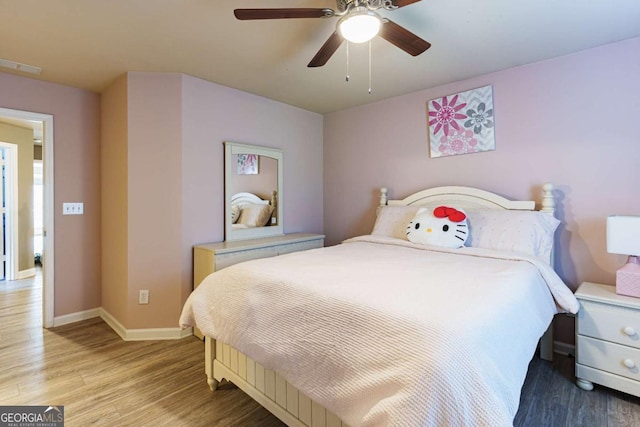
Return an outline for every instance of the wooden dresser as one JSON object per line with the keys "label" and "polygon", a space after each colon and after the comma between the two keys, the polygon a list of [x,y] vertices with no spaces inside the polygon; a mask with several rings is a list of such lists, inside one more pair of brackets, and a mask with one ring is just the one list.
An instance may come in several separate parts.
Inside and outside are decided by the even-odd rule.
{"label": "wooden dresser", "polygon": [[[194,246],[193,253],[193,267],[194,289],[201,283],[203,279],[211,273],[234,264],[255,259],[271,257],[283,254],[323,247],[324,243],[324,235],[299,233],[286,234],[286,235],[246,240],[203,244]],[[204,335],[195,327],[193,334],[202,339]]]}
{"label": "wooden dresser", "polygon": [[576,369],[577,385],[582,389],[591,390],[596,383],[640,397],[640,299],[616,294],[615,286],[584,282],[575,293],[581,306],[577,315],[576,336]]}

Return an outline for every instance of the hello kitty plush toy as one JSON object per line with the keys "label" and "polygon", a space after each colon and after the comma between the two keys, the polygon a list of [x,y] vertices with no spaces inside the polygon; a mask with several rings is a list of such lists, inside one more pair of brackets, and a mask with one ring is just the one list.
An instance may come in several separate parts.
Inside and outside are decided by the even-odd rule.
{"label": "hello kitty plush toy", "polygon": [[454,208],[444,206],[440,206],[431,211],[426,208],[420,208],[413,219],[412,219],[407,227],[407,234],[408,240],[414,243],[451,248],[459,248],[463,246],[467,239],[468,235],[468,227],[466,214],[462,211]]}

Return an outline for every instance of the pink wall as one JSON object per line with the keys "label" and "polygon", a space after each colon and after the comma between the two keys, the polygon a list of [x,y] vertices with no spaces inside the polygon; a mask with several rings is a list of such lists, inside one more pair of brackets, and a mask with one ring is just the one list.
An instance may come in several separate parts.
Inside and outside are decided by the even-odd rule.
{"label": "pink wall", "polygon": [[284,149],[284,229],[286,233],[301,232],[323,233],[322,143],[322,116],[317,114],[264,98],[188,76],[183,76],[182,111],[182,187],[183,233],[182,251],[183,261],[183,301],[192,290],[192,245],[224,240],[224,156],[223,141],[230,141]]}
{"label": "pink wall", "polygon": [[[106,310],[127,329],[175,328],[183,304],[192,289],[192,248],[194,244],[224,240],[224,176],[223,141],[228,140],[282,148],[285,153],[285,231],[322,231],[322,161],[322,116],[236,90],[176,73],[152,73],[132,72],[115,81],[103,97],[103,175],[108,181],[103,182],[103,198],[112,201],[104,205],[103,240],[103,292]],[[140,306],[136,300],[141,289],[150,290],[149,304]],[[302,167],[310,158],[313,164]],[[125,246],[126,256],[120,255]],[[312,209],[308,216],[305,209]]]}
{"label": "pink wall", "polygon": [[[55,290],[54,317],[100,307],[101,303],[100,284],[100,105],[100,95],[87,91],[8,74],[0,73],[0,107],[54,115],[54,170],[55,194],[54,207],[55,257]],[[62,216],[62,202],[84,202],[84,215]]]}
{"label": "pink wall", "polygon": [[[128,225],[128,295],[127,302],[129,313],[127,328],[145,328],[176,327],[176,320],[182,307],[180,299],[181,255],[182,192],[181,125],[181,102],[182,80],[180,73],[128,73]],[[138,293],[144,289],[150,291],[150,300],[148,305],[138,305]]]}
{"label": "pink wall", "polygon": [[[614,272],[625,260],[624,256],[607,254],[605,240],[605,220],[609,214],[640,214],[640,200],[637,186],[640,181],[640,165],[638,121],[640,113],[640,37],[554,59],[503,71],[363,106],[326,115],[324,127],[324,199],[325,231],[329,245],[348,237],[370,232],[374,221],[379,186],[388,186],[391,198],[401,198],[419,189],[441,185],[470,185],[490,190],[511,198],[540,200],[540,186],[547,181],[555,184],[558,207],[557,216],[563,221],[557,234],[556,268],[563,279],[573,288],[583,281],[614,283]],[[434,159],[429,158],[427,142],[426,102],[431,99],[489,84],[493,86],[497,151]]]}

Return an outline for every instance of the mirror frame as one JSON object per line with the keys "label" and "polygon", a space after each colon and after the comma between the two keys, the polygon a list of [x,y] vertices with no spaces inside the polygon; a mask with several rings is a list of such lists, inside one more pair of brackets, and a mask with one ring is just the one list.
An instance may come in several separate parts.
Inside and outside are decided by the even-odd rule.
{"label": "mirror frame", "polygon": [[[258,238],[283,235],[284,231],[283,198],[284,200],[283,183],[283,150],[279,149],[226,141],[224,142],[225,156],[224,166],[225,170],[225,180],[224,184],[225,192],[225,241],[231,241],[244,240]],[[233,194],[232,189],[227,184],[231,182],[235,173],[236,162],[234,156],[239,154],[255,154],[259,156],[264,156],[272,158],[277,161],[277,223],[274,227],[272,225],[254,228],[233,230],[231,218],[231,201]]]}

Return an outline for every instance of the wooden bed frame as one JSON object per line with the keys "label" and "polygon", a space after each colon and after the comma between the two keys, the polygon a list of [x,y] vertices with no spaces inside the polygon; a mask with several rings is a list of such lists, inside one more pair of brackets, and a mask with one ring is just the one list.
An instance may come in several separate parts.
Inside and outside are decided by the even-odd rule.
{"label": "wooden bed frame", "polygon": [[[309,398],[290,384],[274,371],[263,366],[230,346],[205,336],[205,370],[208,383],[212,391],[217,388],[219,381],[226,379],[234,384],[290,427],[347,427],[337,416]],[[401,206],[430,206],[438,204],[453,204],[457,207],[466,208],[517,210],[535,210],[535,201],[512,201],[493,193],[469,187],[449,186],[434,188],[418,192],[400,200],[387,200],[387,188],[381,188],[380,206],[392,205]],[[552,360],[553,354],[552,323],[540,341],[540,357],[545,360]],[[542,188],[542,198],[540,211],[554,215],[553,184],[545,184]],[[554,259],[552,254],[550,262]]]}

